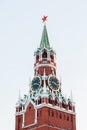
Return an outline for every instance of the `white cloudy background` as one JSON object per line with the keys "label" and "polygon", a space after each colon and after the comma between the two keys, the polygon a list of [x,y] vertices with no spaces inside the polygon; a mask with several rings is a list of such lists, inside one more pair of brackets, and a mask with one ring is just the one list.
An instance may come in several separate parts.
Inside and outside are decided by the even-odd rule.
{"label": "white cloudy background", "polygon": [[57,56],[57,75],[62,77],[62,85],[63,93],[69,96],[72,89],[74,99],[76,103],[77,123],[77,130],[86,130],[87,128],[87,89],[87,0],[30,0],[0,0],[0,130],[15,130],[15,105],[18,98],[19,88],[21,92],[21,96],[28,93],[28,89],[29,79],[33,77],[33,70],[34,58],[33,54],[35,50],[39,45],[43,28],[43,24],[41,20],[43,15],[48,15],[47,28],[51,47],[52,46],[56,50]]}

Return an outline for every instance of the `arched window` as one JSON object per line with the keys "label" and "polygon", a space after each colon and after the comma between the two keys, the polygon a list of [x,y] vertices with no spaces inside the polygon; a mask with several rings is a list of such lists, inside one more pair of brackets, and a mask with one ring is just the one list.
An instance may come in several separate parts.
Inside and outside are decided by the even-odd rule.
{"label": "arched window", "polygon": [[37,118],[39,116],[39,112],[37,110]]}
{"label": "arched window", "polygon": [[47,52],[45,50],[42,55],[42,58],[47,58]]}
{"label": "arched window", "polygon": [[19,109],[19,113],[22,109],[22,104],[20,104]]}
{"label": "arched window", "polygon": [[53,54],[52,56],[51,54],[50,56],[53,61],[54,57]]}
{"label": "arched window", "polygon": [[72,110],[72,102],[69,100],[68,99],[69,110]]}
{"label": "arched window", "polygon": [[67,115],[67,121],[69,121],[69,115]]}
{"label": "arched window", "polygon": [[52,96],[50,94],[49,99],[49,103],[52,104]]}
{"label": "arched window", "polygon": [[41,96],[39,96],[38,103],[39,105],[41,102]]}
{"label": "arched window", "polygon": [[55,105],[59,106],[59,100],[57,96],[55,99]]}
{"label": "arched window", "polygon": [[50,116],[50,108],[48,111],[48,115]]}
{"label": "arched window", "polygon": [[36,61],[37,63],[39,59],[39,55],[36,55]]}
{"label": "arched window", "polygon": [[62,119],[62,114],[60,112],[60,119]]}
{"label": "arched window", "polygon": [[63,96],[62,99],[62,107],[65,108],[66,106],[66,102]]}
{"label": "arched window", "polygon": [[52,117],[54,117],[54,112],[52,110]]}
{"label": "arched window", "polygon": [[56,118],[58,118],[58,112],[56,112]]}

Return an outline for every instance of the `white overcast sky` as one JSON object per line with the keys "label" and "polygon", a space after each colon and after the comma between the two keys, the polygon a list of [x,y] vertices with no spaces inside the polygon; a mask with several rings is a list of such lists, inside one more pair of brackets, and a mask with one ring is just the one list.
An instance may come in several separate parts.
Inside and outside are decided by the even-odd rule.
{"label": "white overcast sky", "polygon": [[43,24],[41,20],[43,15],[48,15],[47,28],[49,37],[50,45],[56,50],[57,58],[57,76],[61,77],[62,81],[62,87],[64,95],[70,96],[70,91],[72,90],[74,99],[76,103],[77,123],[77,130],[86,130],[87,128],[87,71],[87,0],[7,0],[0,0],[0,130],[15,130],[15,105],[18,99],[19,88],[21,92],[21,96],[28,93],[28,89],[29,79],[33,77],[33,70],[34,58],[33,54],[37,47],[39,47],[41,37],[43,28]]}

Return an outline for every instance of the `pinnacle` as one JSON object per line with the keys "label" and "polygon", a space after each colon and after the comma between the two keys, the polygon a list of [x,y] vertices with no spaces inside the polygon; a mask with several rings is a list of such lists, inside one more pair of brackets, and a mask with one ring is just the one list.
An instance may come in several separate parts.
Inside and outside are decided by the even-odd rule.
{"label": "pinnacle", "polygon": [[40,44],[40,48],[42,49],[45,48],[49,49],[50,47],[48,36],[47,31],[45,23],[44,26],[42,36]]}

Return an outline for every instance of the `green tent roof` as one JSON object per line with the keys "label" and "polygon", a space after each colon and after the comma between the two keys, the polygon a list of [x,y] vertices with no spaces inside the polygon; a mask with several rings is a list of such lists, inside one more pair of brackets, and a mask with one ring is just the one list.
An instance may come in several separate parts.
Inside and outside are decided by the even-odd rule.
{"label": "green tent roof", "polygon": [[49,49],[50,47],[48,36],[47,32],[46,25],[44,25],[42,36],[40,44],[40,48],[42,49],[45,48]]}

